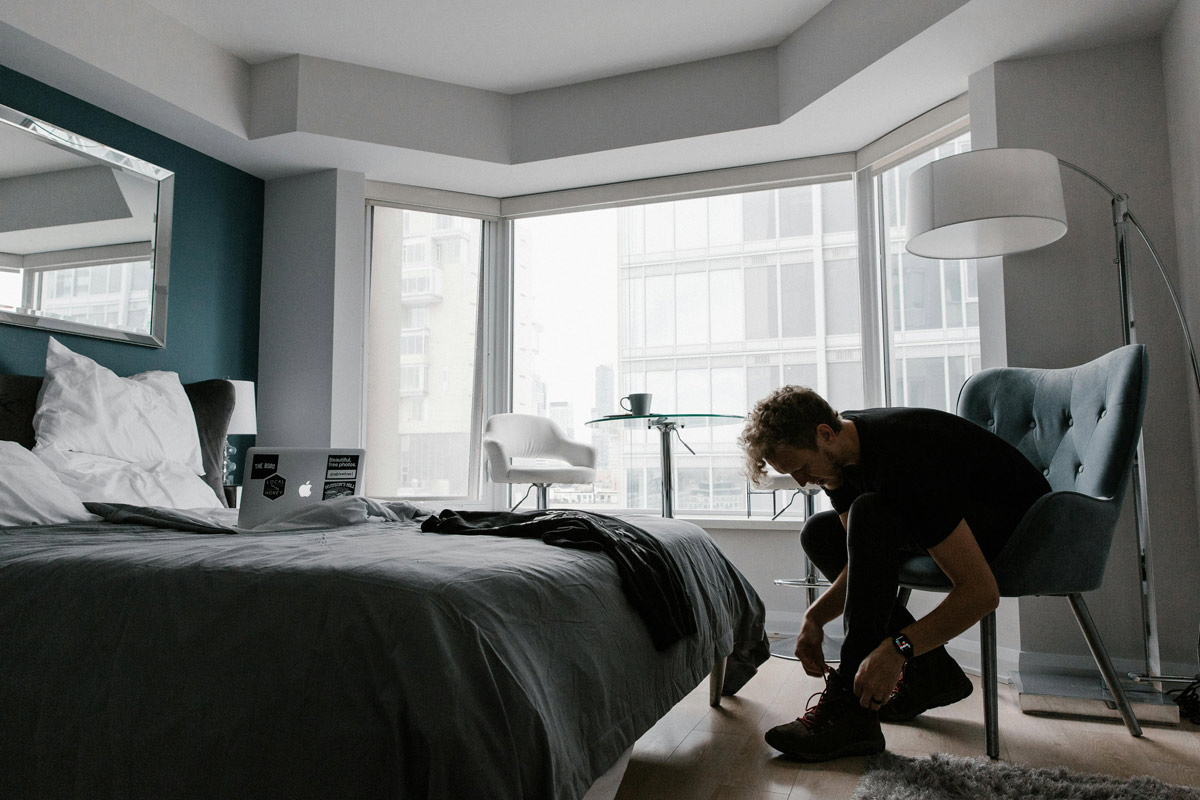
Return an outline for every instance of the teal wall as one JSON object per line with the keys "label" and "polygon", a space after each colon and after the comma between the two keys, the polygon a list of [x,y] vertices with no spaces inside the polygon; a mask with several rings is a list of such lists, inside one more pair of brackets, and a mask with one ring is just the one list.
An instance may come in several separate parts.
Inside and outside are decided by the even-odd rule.
{"label": "teal wall", "polygon": [[[154,369],[176,371],[184,383],[216,377],[255,380],[257,375],[264,181],[0,65],[0,103],[45,120],[175,172],[175,186],[166,347],[156,348],[59,333],[52,334],[63,344],[124,376]],[[0,323],[0,373],[43,375],[48,333]]]}

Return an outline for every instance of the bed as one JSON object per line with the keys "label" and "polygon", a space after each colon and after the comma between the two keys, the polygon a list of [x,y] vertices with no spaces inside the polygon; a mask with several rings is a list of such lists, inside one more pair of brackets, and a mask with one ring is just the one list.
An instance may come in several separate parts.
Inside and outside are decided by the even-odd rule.
{"label": "bed", "polygon": [[[535,539],[423,532],[418,507],[412,519],[369,516],[356,524],[282,532],[225,534],[100,520],[0,529],[0,796],[7,798],[581,798],[628,753],[634,741],[719,664],[717,690],[732,694],[768,656],[761,599],[701,529],[686,522],[642,516],[627,519],[659,540],[681,572],[699,631],[659,651],[624,593],[612,560],[601,553],[553,547]],[[223,380],[185,386],[197,422],[208,476],[214,476],[232,399]],[[30,446],[41,378],[0,375],[0,438]],[[213,508],[208,516],[233,522],[236,511]],[[205,478],[222,503],[221,481]]]}

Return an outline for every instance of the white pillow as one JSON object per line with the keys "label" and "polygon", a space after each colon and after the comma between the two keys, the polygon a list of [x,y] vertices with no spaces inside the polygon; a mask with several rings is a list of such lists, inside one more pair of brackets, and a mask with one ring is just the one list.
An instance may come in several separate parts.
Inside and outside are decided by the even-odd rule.
{"label": "white pillow", "polygon": [[79,498],[60,482],[51,470],[29,451],[16,442],[0,441],[0,526],[50,525],[97,519],[82,504]]}
{"label": "white pillow", "polygon": [[51,337],[48,342],[44,382],[33,421],[38,447],[54,446],[60,449],[95,454],[137,464],[171,462],[184,465],[196,475],[204,474],[200,443],[193,410],[177,374],[173,372],[153,371],[123,379],[89,358],[73,352]]}
{"label": "white pillow", "polygon": [[81,500],[87,502],[123,503],[134,505],[186,509],[223,508],[212,488],[182,464],[164,462],[136,464],[95,454],[69,451],[53,446],[39,446],[34,454]]}

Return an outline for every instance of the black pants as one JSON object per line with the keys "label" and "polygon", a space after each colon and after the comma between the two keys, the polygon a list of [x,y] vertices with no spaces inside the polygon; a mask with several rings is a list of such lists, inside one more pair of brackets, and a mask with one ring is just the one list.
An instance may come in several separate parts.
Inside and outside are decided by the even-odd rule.
{"label": "black pants", "polygon": [[809,559],[828,580],[834,581],[849,563],[844,614],[845,637],[841,650],[839,673],[851,682],[862,660],[888,636],[893,635],[915,620],[903,605],[897,603],[899,567],[909,556],[926,553],[892,525],[881,495],[869,493],[860,496],[852,503],[846,528],[835,511],[817,513],[806,521],[800,536],[802,547]]}

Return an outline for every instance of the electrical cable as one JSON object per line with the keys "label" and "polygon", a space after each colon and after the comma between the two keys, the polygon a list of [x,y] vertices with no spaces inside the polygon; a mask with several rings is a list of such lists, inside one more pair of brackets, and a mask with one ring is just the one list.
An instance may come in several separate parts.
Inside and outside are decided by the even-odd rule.
{"label": "electrical cable", "polygon": [[534,488],[534,484],[530,484],[529,487],[523,497],[515,505],[510,508],[510,512],[514,511],[527,499],[529,494],[532,490]]}
{"label": "electrical cable", "polygon": [[1180,708],[1180,715],[1195,724],[1200,724],[1200,676],[1196,680],[1181,689],[1170,690],[1164,693],[1168,696],[1177,695],[1172,699]]}
{"label": "electrical cable", "polygon": [[786,505],[775,514],[772,518],[772,520],[776,520],[780,516],[792,505],[795,500],[801,493],[800,489],[793,490],[793,492]]}

